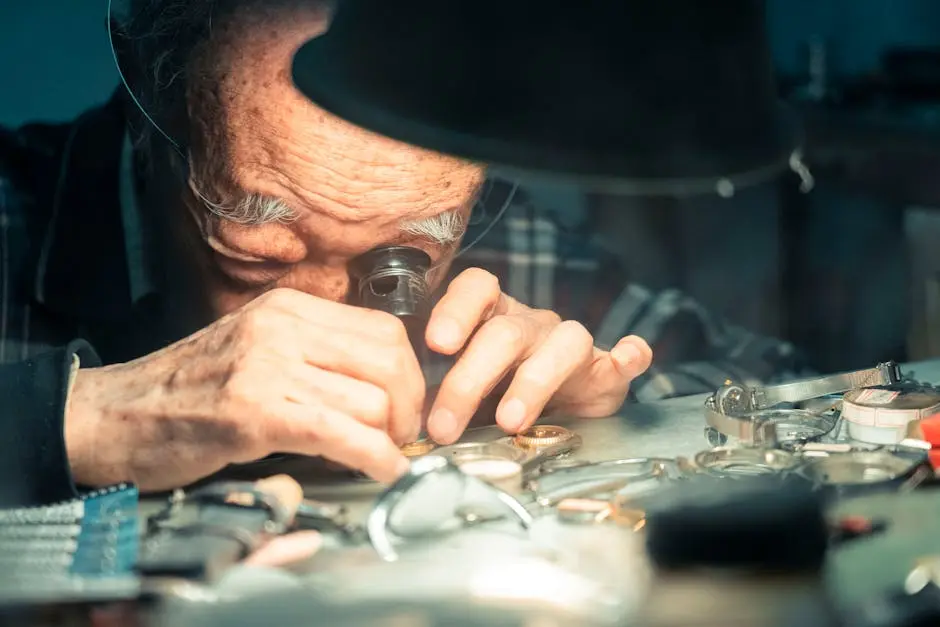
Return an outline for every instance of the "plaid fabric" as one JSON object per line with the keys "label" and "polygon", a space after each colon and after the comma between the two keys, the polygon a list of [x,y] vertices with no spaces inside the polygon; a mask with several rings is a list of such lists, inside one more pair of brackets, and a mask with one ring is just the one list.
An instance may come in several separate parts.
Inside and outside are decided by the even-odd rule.
{"label": "plaid fabric", "polygon": [[[630,283],[615,259],[596,245],[587,220],[535,206],[528,194],[519,193],[510,198],[507,187],[496,185],[484,204],[491,217],[470,226],[465,242],[474,242],[492,220],[492,213],[506,204],[505,213],[480,240],[457,258],[451,270],[454,274],[474,265],[498,276],[506,293],[533,307],[556,310],[563,318],[581,321],[595,336],[599,346],[611,347],[623,336],[635,334],[645,338],[654,349],[654,366],[632,389],[638,400],[651,400],[710,391],[729,379],[752,383],[780,380],[803,374],[791,345],[755,335],[713,317],[697,303],[677,291],[654,293]],[[61,177],[75,125],[37,127],[14,133],[0,129],[0,363],[22,360],[36,353],[60,345],[81,334],[81,326],[72,318],[52,313],[36,302],[36,268],[43,264],[48,242],[46,236],[57,211],[69,211],[59,206]],[[433,381],[445,373],[446,363],[440,363]],[[133,267],[133,255],[124,260]]]}
{"label": "plaid fabric", "polygon": [[[588,217],[575,217],[575,223],[559,212],[536,206],[524,192],[500,200],[509,204],[502,219],[494,224],[476,245],[469,248],[455,260],[452,275],[471,267],[483,268],[500,278],[504,292],[531,306],[554,310],[566,319],[580,320],[594,335],[598,346],[610,348],[626,335],[640,335],[653,347],[654,363],[649,372],[634,384],[633,391],[638,400],[648,401],[712,391],[729,379],[754,384],[781,381],[808,374],[791,344],[760,336],[713,316],[696,301],[674,289],[656,293],[631,283],[615,258],[603,251],[595,240]],[[492,220],[470,227],[465,241],[473,242]],[[496,212],[498,203],[488,202],[487,213]]]}

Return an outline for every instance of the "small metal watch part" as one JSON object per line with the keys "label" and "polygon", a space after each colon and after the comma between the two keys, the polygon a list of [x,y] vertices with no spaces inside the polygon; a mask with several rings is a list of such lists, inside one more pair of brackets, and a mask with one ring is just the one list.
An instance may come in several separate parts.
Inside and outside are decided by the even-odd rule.
{"label": "small metal watch part", "polygon": [[747,390],[743,386],[731,383],[727,383],[716,391],[715,396],[715,410],[727,416],[742,416],[750,411],[754,409],[752,402]]}
{"label": "small metal watch part", "polygon": [[528,489],[536,495],[537,502],[544,507],[550,507],[564,500],[588,497],[598,498],[602,495],[612,495],[629,487],[633,493],[645,493],[653,491],[670,479],[677,479],[686,474],[677,461],[663,458],[631,458],[586,464],[565,468],[542,474],[528,483]]}
{"label": "small metal watch part", "polygon": [[434,450],[434,454],[446,458],[459,467],[464,462],[482,458],[497,459],[503,459],[519,463],[524,462],[527,453],[503,442],[495,441],[493,442],[464,442],[438,447]]}
{"label": "small metal watch part", "polygon": [[573,433],[569,430],[560,426],[544,425],[536,425],[514,436],[512,443],[521,448],[529,449],[534,448],[542,448],[557,445],[565,442],[569,440],[573,437]]}
{"label": "small metal watch part", "polygon": [[[449,477],[455,479],[460,491],[471,481],[489,492],[520,525],[523,529],[528,529],[534,521],[533,517],[523,505],[511,495],[460,471],[458,467],[445,457],[433,455],[417,458],[412,462],[405,474],[378,496],[367,518],[365,527],[369,542],[384,561],[396,561],[399,555],[396,545],[402,538],[395,533],[390,524],[397,506],[410,494],[430,477],[435,477],[439,480]],[[460,508],[459,504],[450,514],[455,515]]]}
{"label": "small metal watch part", "polygon": [[625,500],[606,501],[606,500],[583,498],[569,498],[559,502],[556,507],[556,512],[559,519],[564,522],[593,523],[610,522],[639,531],[645,526],[646,515],[644,510],[629,507]]}
{"label": "small metal watch part", "polygon": [[513,460],[492,456],[480,456],[476,458],[466,458],[456,463],[462,472],[482,480],[491,485],[512,494],[517,494],[522,491],[523,481],[523,470],[521,464]]}
{"label": "small metal watch part", "polygon": [[783,450],[775,449],[739,448],[719,447],[700,452],[695,457],[696,466],[707,473],[722,476],[735,476],[761,474],[769,474],[786,471],[796,468],[800,462],[799,457]]}
{"label": "small metal watch part", "polygon": [[428,454],[436,448],[436,444],[429,439],[425,438],[406,444],[400,448],[403,455],[409,458],[416,457]]}
{"label": "small metal watch part", "polygon": [[848,453],[812,458],[800,467],[797,474],[817,484],[833,486],[865,485],[892,481],[906,476],[923,464],[921,459],[893,454],[885,450],[867,451],[856,450]]}

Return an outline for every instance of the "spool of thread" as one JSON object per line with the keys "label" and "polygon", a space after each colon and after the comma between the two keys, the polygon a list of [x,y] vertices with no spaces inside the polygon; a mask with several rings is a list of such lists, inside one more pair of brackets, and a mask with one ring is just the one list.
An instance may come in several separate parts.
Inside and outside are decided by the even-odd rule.
{"label": "spool of thread", "polygon": [[908,424],[940,412],[940,394],[931,390],[893,386],[880,386],[846,392],[843,401],[842,416],[846,422],[849,438],[866,443],[885,445],[897,444],[906,437]]}

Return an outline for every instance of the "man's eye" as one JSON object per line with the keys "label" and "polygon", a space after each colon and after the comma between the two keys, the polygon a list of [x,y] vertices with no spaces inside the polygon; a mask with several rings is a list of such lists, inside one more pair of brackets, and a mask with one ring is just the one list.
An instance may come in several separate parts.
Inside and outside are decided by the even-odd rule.
{"label": "man's eye", "polygon": [[290,271],[292,265],[278,262],[268,261],[249,262],[235,259],[216,253],[216,261],[223,274],[232,281],[247,287],[262,287],[278,281]]}

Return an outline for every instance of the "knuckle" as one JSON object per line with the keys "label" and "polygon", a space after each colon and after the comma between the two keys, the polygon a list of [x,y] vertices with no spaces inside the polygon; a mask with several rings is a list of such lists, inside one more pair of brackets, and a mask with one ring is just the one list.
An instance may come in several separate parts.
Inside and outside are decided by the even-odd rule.
{"label": "knuckle", "polygon": [[593,346],[594,339],[592,335],[582,323],[574,320],[566,320],[558,323],[558,331],[566,334],[572,341],[576,341],[580,344],[586,344]]}
{"label": "knuckle", "polygon": [[394,350],[381,350],[375,352],[370,358],[373,363],[380,381],[375,382],[381,384],[388,393],[396,391],[392,386],[394,382],[399,382],[403,380],[403,375],[410,372],[412,368],[407,355],[404,351]]}
{"label": "knuckle", "polygon": [[590,336],[590,333],[579,322],[572,320],[568,321],[564,321],[558,313],[550,310],[540,310],[540,316],[544,318],[547,324],[554,327],[564,324],[566,322],[570,322],[574,325],[576,325],[581,328]]}
{"label": "knuckle", "polygon": [[408,341],[407,331],[404,324],[401,319],[391,314],[380,311],[371,310],[367,312],[369,317],[368,323],[384,338],[390,342],[396,344]]}
{"label": "knuckle", "polygon": [[480,401],[487,391],[486,381],[470,372],[465,369],[454,368],[445,378],[442,387],[451,401],[461,404],[468,404]]}
{"label": "knuckle", "polygon": [[235,338],[238,342],[252,344],[256,342],[261,338],[265,336],[265,331],[268,324],[268,315],[264,310],[258,309],[245,309],[238,318],[235,330]]}
{"label": "knuckle", "polygon": [[529,361],[525,361],[517,370],[516,375],[516,379],[522,382],[528,387],[530,386],[541,389],[550,387],[551,383],[551,372],[547,370],[545,365],[536,365]]}
{"label": "knuckle", "polygon": [[498,277],[490,272],[480,268],[468,268],[461,276],[462,281],[460,283],[464,284],[468,287],[472,286],[475,291],[479,290],[491,295],[500,293],[501,289]]}
{"label": "knuckle", "polygon": [[360,403],[363,414],[363,419],[371,426],[379,427],[380,428],[387,424],[391,405],[390,399],[386,391],[377,387],[370,386],[360,391]]}
{"label": "knuckle", "polygon": [[486,334],[495,342],[507,346],[517,348],[523,346],[526,342],[526,332],[524,327],[519,320],[506,316],[500,316],[490,320],[484,325]]}

